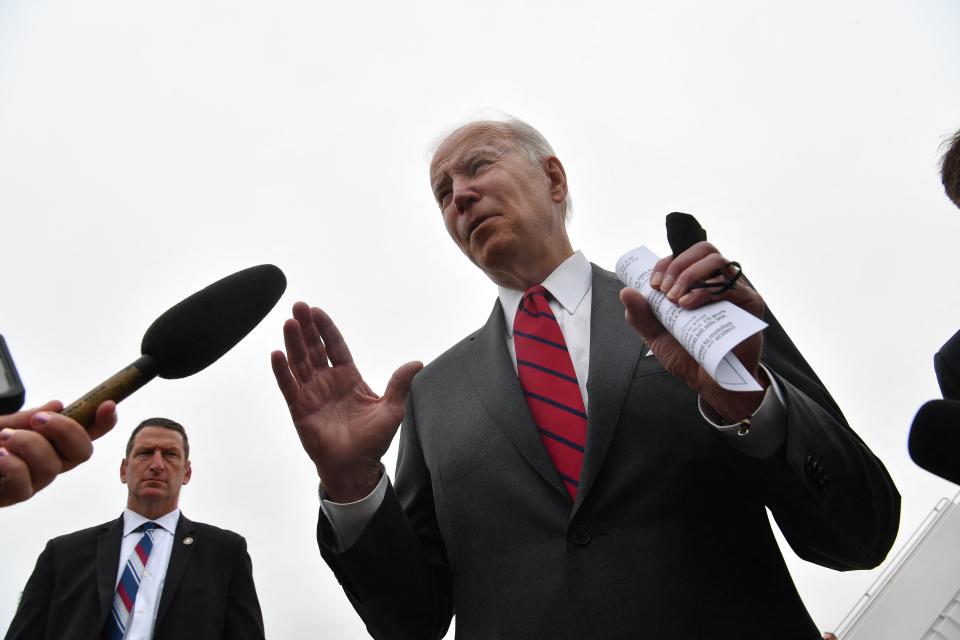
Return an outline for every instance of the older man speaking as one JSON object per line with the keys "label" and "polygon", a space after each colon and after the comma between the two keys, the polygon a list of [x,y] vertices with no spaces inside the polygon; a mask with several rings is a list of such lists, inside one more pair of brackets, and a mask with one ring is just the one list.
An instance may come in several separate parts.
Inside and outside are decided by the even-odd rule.
{"label": "older man speaking", "polygon": [[[884,558],[896,534],[900,499],[884,467],[849,427],[828,393],[784,335],[754,336],[735,350],[764,391],[743,393],[721,389],[655,320],[644,298],[573,250],[566,229],[567,179],[563,166],[543,137],[526,123],[481,121],[458,128],[439,145],[431,162],[430,181],[448,233],[465,255],[499,287],[498,297],[487,323],[424,368],[416,362],[400,366],[379,398],[364,382],[337,327],[323,311],[298,302],[284,328],[286,353],[273,353],[274,372],[305,450],[316,465],[321,482],[320,549],[374,638],[441,638],[456,613],[458,638],[665,638],[820,638],[798,596],[767,521],[767,506],[799,556],[835,569],[872,568]],[[743,284],[716,296],[691,287],[730,263],[716,248],[704,241],[656,265],[651,284],[687,309],[721,298],[762,317],[764,300]],[[379,463],[402,419],[400,452],[393,486]]]}

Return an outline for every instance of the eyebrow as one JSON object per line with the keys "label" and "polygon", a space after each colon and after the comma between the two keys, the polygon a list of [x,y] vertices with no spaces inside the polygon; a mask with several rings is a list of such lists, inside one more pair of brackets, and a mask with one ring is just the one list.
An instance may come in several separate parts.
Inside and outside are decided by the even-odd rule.
{"label": "eyebrow", "polygon": [[440,189],[445,183],[449,181],[449,176],[444,172],[438,176],[432,178],[431,183],[431,190],[435,197],[436,197]]}
{"label": "eyebrow", "polygon": [[155,446],[147,445],[139,445],[134,448],[134,453],[150,452],[158,449],[165,453],[170,452],[183,453],[179,446],[174,445],[170,446],[154,445]]}
{"label": "eyebrow", "polygon": [[[461,167],[469,163],[480,156],[489,155],[497,158],[502,157],[503,152],[495,146],[487,145],[471,148],[462,156],[455,159],[454,166]],[[436,196],[438,191],[445,183],[449,181],[449,174],[445,170],[436,175],[432,175],[431,184],[432,192]]]}

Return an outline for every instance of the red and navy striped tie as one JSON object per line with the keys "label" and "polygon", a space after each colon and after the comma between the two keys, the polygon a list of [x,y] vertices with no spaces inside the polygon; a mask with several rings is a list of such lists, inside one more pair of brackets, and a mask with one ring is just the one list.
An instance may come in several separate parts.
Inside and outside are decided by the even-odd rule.
{"label": "red and navy striped tie", "polygon": [[159,526],[154,522],[147,521],[135,529],[144,532],[126,564],[115,593],[110,613],[108,617],[103,636],[105,640],[122,640],[127,629],[143,573],[153,546],[154,529]]}
{"label": "red and navy striped tie", "polygon": [[575,500],[579,483],[587,432],[587,417],[575,371],[562,333],[548,302],[548,293],[542,285],[535,285],[526,291],[514,321],[514,341],[519,379],[534,422],[537,426],[541,439],[571,498]]}

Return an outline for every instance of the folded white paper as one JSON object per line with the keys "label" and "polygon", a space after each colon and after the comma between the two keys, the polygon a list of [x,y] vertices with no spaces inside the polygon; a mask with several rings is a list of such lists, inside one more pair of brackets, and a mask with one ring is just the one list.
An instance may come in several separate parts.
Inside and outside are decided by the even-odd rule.
{"label": "folded white paper", "polygon": [[649,282],[653,267],[660,258],[643,245],[621,256],[616,267],[617,276],[625,285],[636,289],[645,296],[653,313],[669,332],[722,388],[735,391],[761,391],[761,387],[731,351],[744,340],[765,328],[768,324],[726,300],[707,304],[692,310],[687,310],[669,301],[664,293],[650,287]]}

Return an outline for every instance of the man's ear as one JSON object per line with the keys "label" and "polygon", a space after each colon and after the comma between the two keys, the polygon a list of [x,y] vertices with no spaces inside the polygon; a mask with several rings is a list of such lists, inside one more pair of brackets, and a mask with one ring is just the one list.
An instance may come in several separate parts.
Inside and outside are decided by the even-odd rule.
{"label": "man's ear", "polygon": [[186,485],[192,476],[192,467],[188,459],[186,462],[184,476],[182,484]]}
{"label": "man's ear", "polygon": [[127,479],[127,475],[126,473],[127,461],[125,457],[121,462],[120,469],[120,478],[122,483],[126,485]]}
{"label": "man's ear", "polygon": [[554,156],[550,156],[544,162],[544,169],[550,185],[550,190],[553,201],[559,204],[565,200],[568,192],[566,175],[562,164],[558,158]]}

